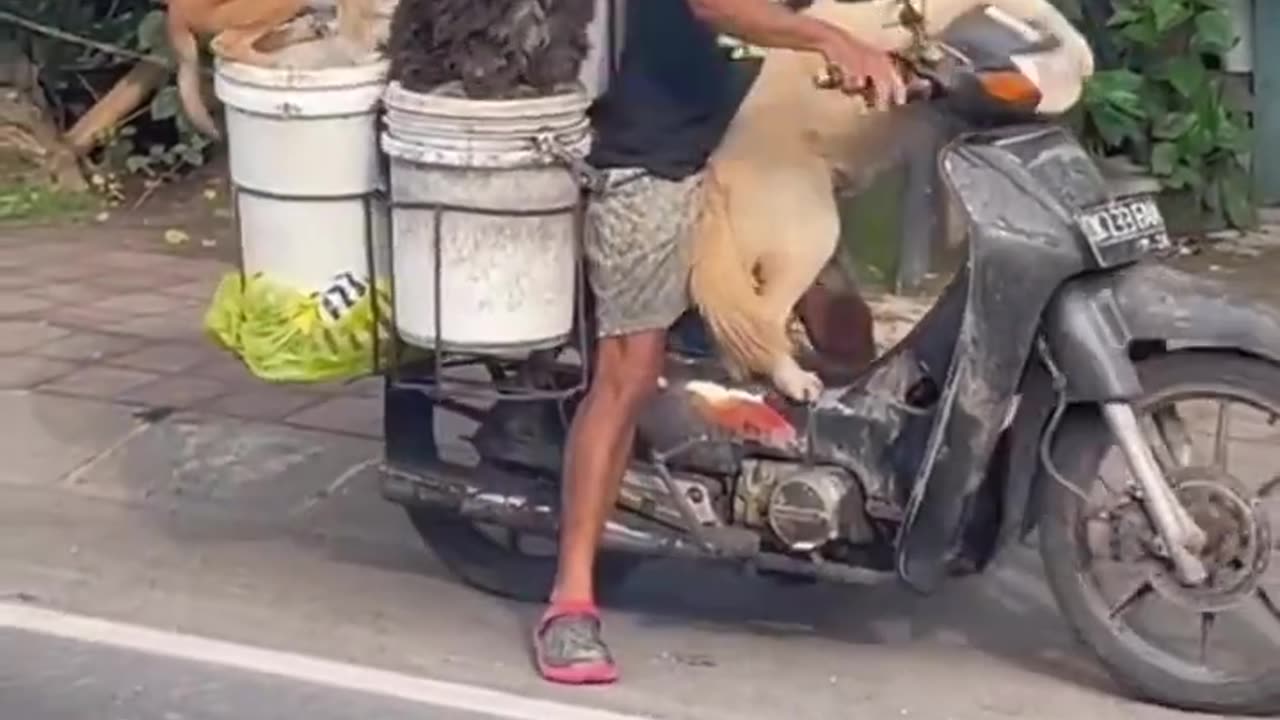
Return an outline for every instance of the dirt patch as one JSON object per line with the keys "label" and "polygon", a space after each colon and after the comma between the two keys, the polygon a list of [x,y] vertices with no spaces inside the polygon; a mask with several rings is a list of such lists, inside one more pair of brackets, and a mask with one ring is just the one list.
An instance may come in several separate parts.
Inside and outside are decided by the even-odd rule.
{"label": "dirt patch", "polygon": [[141,181],[127,181],[124,190],[125,198],[113,207],[96,195],[90,204],[74,212],[50,212],[0,224],[0,232],[10,237],[20,235],[25,238],[54,241],[91,239],[139,250],[198,257],[212,257],[232,263],[239,257],[225,157],[217,156],[206,165],[178,181],[161,185],[149,191]]}

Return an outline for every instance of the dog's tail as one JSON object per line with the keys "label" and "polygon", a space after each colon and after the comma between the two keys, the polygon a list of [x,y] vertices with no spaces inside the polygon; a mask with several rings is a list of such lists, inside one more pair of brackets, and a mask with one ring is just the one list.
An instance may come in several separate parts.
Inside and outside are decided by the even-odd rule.
{"label": "dog's tail", "polygon": [[742,256],[735,241],[727,191],[712,169],[708,169],[704,183],[704,198],[694,235],[690,287],[693,300],[723,353],[725,362],[737,373],[755,372],[768,375],[777,357],[791,353],[791,343],[786,333],[785,324],[772,320],[767,304],[758,292],[754,270]]}
{"label": "dog's tail", "polygon": [[220,134],[202,95],[198,47],[196,35],[180,15],[171,6],[168,11],[167,28],[169,41],[177,59],[177,84],[179,95],[185,112],[192,125],[201,132],[214,139],[220,138]]}

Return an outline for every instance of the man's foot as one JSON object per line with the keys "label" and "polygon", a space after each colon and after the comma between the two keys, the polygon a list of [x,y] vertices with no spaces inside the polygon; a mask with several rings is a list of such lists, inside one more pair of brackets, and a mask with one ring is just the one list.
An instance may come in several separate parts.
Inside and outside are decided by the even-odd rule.
{"label": "man's foot", "polygon": [[553,682],[569,684],[597,684],[612,683],[618,679],[618,672],[611,655],[601,636],[601,623],[596,607],[588,604],[554,605],[548,609],[536,628],[533,640],[538,670],[545,679]]}

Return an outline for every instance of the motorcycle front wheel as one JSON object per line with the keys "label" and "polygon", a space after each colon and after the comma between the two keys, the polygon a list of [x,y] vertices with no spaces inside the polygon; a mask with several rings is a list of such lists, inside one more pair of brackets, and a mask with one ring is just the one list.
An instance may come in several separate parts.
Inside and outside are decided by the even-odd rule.
{"label": "motorcycle front wheel", "polygon": [[1039,545],[1051,590],[1070,625],[1116,680],[1146,700],[1187,710],[1228,714],[1273,716],[1280,713],[1280,557],[1275,539],[1280,536],[1280,479],[1273,455],[1280,442],[1280,365],[1236,354],[1186,351],[1154,356],[1137,363],[1146,394],[1134,405],[1152,447],[1178,497],[1209,538],[1200,556],[1210,576],[1201,586],[1186,586],[1175,577],[1136,492],[1126,466],[1096,410],[1074,407],[1061,426],[1053,447],[1059,477],[1047,480]]}

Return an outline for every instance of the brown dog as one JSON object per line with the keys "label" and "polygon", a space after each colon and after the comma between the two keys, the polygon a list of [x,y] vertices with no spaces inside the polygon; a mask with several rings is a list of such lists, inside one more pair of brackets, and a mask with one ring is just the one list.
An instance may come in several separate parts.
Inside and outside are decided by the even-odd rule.
{"label": "brown dog", "polygon": [[[815,54],[769,49],[755,83],[734,118],[724,140],[709,161],[702,212],[693,240],[692,295],[730,367],[739,376],[756,374],[769,378],[785,396],[801,401],[813,400],[823,387],[819,378],[798,365],[787,330],[795,306],[833,255],[840,232],[834,179],[864,179],[885,168],[885,147],[893,147],[896,127],[910,107],[872,114],[863,99],[816,87],[813,79],[824,71],[824,59]],[[1093,72],[1093,56],[1086,41],[1047,0],[914,0],[918,10],[923,5],[926,33],[936,33],[964,12],[986,4],[1047,31],[1064,43],[1050,77],[1041,77],[1041,86],[1061,87],[1061,92],[1046,92],[1040,110],[1060,113],[1078,100],[1080,80]],[[819,0],[803,11],[840,27],[884,51],[903,51],[911,46],[912,34],[898,20],[903,0],[869,0],[862,3]]]}
{"label": "brown dog", "polygon": [[[296,26],[281,30],[282,26],[300,14],[308,5],[308,0],[168,0],[167,29],[170,42],[178,60],[177,83],[182,104],[193,125],[203,133],[216,138],[219,133],[201,93],[197,35],[212,35],[211,48],[217,55],[231,61],[270,67],[275,62],[264,50],[276,49],[317,36],[316,29]],[[372,51],[375,0],[338,0],[338,35],[362,51]]]}

